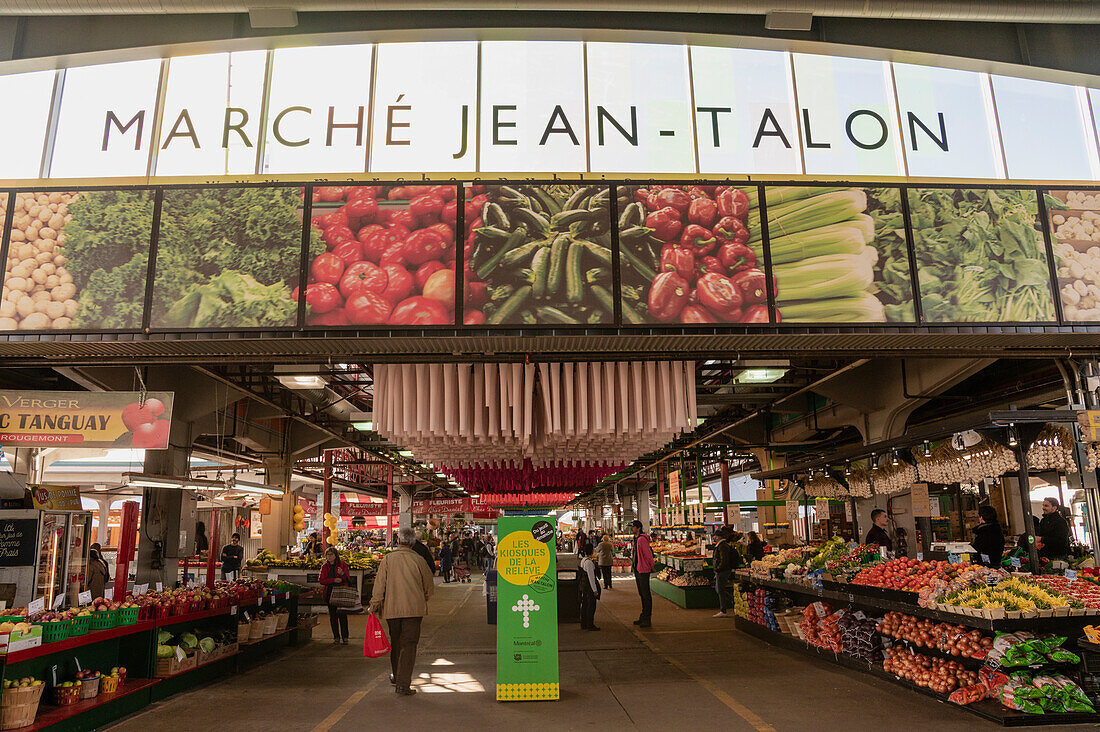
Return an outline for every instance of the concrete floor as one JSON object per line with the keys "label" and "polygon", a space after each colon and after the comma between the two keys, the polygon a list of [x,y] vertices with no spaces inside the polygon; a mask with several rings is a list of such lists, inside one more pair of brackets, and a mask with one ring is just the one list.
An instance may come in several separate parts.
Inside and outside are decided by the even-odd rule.
{"label": "concrete floor", "polygon": [[439,585],[424,625],[414,676],[417,696],[396,698],[388,682],[389,659],[366,659],[360,654],[365,617],[353,617],[351,645],[333,647],[326,617],[315,630],[313,642],[235,677],[166,700],[109,728],[117,732],[170,732],[201,729],[271,729],[310,732],[350,732],[368,727],[445,730],[454,729],[665,729],[683,726],[725,730],[865,730],[900,729],[968,730],[997,727],[966,712],[880,680],[772,646],[735,630],[732,619],[712,618],[713,610],[683,610],[656,595],[652,630],[637,631],[631,623],[640,608],[632,579],[622,578],[604,594],[595,618],[602,631],[584,632],[575,624],[560,627],[561,701],[499,703],[494,700],[495,656],[494,626],[488,626],[481,584]]}

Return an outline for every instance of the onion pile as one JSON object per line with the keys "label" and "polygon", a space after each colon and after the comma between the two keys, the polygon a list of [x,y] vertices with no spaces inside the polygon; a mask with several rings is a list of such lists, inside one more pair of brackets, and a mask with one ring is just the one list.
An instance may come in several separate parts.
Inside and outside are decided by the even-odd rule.
{"label": "onion pile", "polygon": [[910,681],[920,687],[928,688],[938,693],[947,694],[959,688],[977,683],[978,677],[977,672],[966,669],[957,661],[930,657],[907,650],[891,651],[891,657],[884,660],[882,669]]}
{"label": "onion pile", "polygon": [[980,630],[944,623],[939,623],[898,612],[888,612],[883,617],[878,629],[880,634],[910,642],[917,646],[938,650],[946,654],[968,658],[984,658],[993,646],[993,639],[982,634]]}

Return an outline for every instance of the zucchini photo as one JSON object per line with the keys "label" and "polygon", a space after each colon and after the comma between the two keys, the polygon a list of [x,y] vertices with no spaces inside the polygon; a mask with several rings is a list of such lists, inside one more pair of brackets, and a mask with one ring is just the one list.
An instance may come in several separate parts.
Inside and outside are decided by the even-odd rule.
{"label": "zucchini photo", "polygon": [[574,325],[614,323],[610,189],[606,186],[548,185],[473,185],[466,190],[465,233],[464,320],[466,325],[537,324]]}

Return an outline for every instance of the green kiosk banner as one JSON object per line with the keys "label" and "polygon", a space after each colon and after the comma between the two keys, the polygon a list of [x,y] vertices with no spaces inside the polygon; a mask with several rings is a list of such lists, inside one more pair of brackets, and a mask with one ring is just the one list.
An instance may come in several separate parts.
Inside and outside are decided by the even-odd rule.
{"label": "green kiosk banner", "polygon": [[496,697],[498,701],[559,700],[556,556],[554,525],[544,517],[501,517],[498,522],[497,657]]}

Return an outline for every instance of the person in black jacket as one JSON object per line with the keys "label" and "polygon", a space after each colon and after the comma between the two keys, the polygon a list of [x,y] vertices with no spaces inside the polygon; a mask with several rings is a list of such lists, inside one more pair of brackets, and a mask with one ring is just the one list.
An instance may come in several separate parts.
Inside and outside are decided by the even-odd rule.
{"label": "person in black jacket", "polygon": [[973,537],[970,543],[978,554],[978,563],[999,569],[1005,546],[1005,537],[995,509],[987,504],[979,508],[978,512],[982,522],[973,529]]}
{"label": "person in black jacket", "polygon": [[761,560],[765,555],[765,543],[759,537],[755,531],[748,531],[748,551],[752,560]]}
{"label": "person in black jacket", "polygon": [[885,548],[888,553],[893,550],[893,543],[886,529],[889,522],[889,518],[886,511],[880,508],[876,508],[871,513],[871,520],[873,525],[867,534],[864,543],[868,545],[874,544]]}
{"label": "person in black jacket", "polygon": [[727,526],[718,531],[719,541],[714,547],[712,560],[715,573],[715,588],[719,598],[720,610],[713,617],[728,617],[727,610],[731,605],[727,588],[728,583],[733,571],[741,566],[741,558],[733,544],[740,539],[740,533]]}
{"label": "person in black jacket", "polygon": [[1042,506],[1043,516],[1039,523],[1038,534],[1042,541],[1042,546],[1039,550],[1039,556],[1051,559],[1065,559],[1069,554],[1071,534],[1069,523],[1061,511],[1058,499],[1053,497],[1044,498]]}
{"label": "person in black jacket", "polygon": [[434,576],[437,571],[435,560],[430,549],[421,541],[417,539],[411,548],[424,559],[427,564],[432,575]]}

